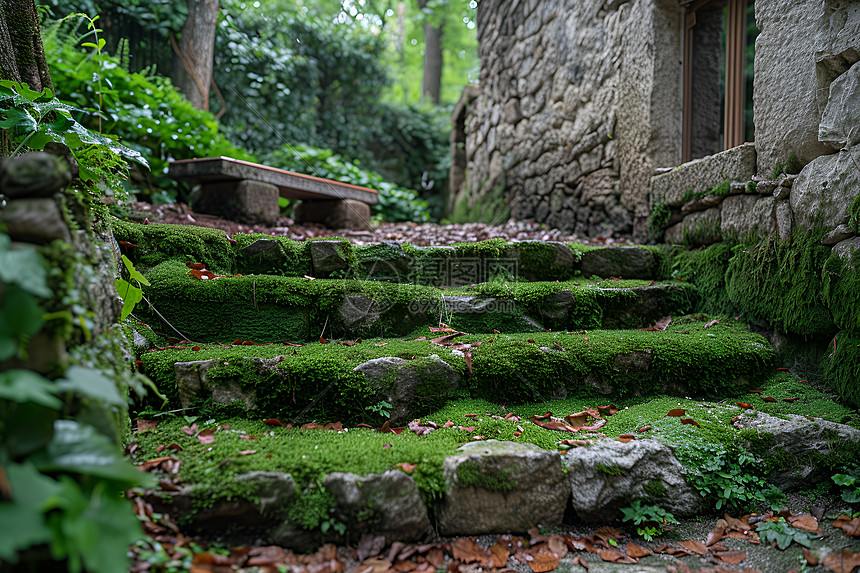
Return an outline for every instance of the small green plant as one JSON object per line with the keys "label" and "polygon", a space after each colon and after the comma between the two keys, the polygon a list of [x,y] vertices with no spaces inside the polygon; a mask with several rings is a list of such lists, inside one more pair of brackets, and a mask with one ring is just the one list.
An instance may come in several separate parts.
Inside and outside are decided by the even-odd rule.
{"label": "small green plant", "polygon": [[768,521],[762,522],[757,525],[756,530],[760,537],[762,542],[769,544],[775,542],[778,548],[783,550],[790,546],[793,541],[805,547],[809,547],[814,536],[809,532],[795,528],[781,517],[776,521]]}
{"label": "small green plant", "polygon": [[637,533],[647,541],[651,541],[654,537],[662,534],[666,525],[678,522],[671,513],[655,505],[643,505],[642,500],[634,500],[629,507],[621,508],[624,522],[631,522],[637,526]]}
{"label": "small green plant", "polygon": [[365,410],[384,418],[389,419],[391,414],[392,404],[384,400],[383,400],[378,403],[374,405],[366,406]]}
{"label": "small green plant", "polygon": [[126,161],[133,161],[147,167],[147,162],[140,153],[121,144],[108,136],[89,130],[77,121],[71,112],[79,110],[58,100],[48,88],[39,93],[32,90],[25,84],[6,80],[0,82],[0,129],[4,129],[15,147],[12,153],[14,155],[26,149],[41,150],[50,142],[58,142],[67,145],[78,162],[81,180],[99,182],[105,178],[111,182],[111,186],[121,189],[116,173],[102,168],[93,161],[92,146],[98,147]]}
{"label": "small green plant", "polygon": [[[117,292],[123,301],[123,305],[120,320],[125,320],[132,311],[137,303],[143,300],[143,294],[141,285],[151,285],[148,281],[140,272],[136,270],[132,262],[123,254],[122,259],[129,279],[119,278],[115,279],[115,283]],[[130,281],[134,281],[138,286],[133,285]]]}
{"label": "small green plant", "polygon": [[652,208],[652,212],[649,221],[649,233],[652,239],[657,240],[661,238],[671,219],[671,211],[664,199],[659,199]]}
{"label": "small green plant", "polygon": [[779,490],[766,482],[762,477],[748,473],[747,468],[753,469],[756,465],[756,458],[745,453],[739,453],[736,458],[720,448],[714,457],[705,460],[702,466],[697,468],[696,472],[689,477],[690,482],[704,496],[712,496],[716,498],[716,509],[742,510],[755,501],[766,503],[773,509],[781,506],[784,496]]}
{"label": "small green plant", "polygon": [[841,494],[842,499],[848,503],[860,503],[860,484],[855,476],[843,474],[837,474],[832,477],[832,481],[836,484],[844,488]]}

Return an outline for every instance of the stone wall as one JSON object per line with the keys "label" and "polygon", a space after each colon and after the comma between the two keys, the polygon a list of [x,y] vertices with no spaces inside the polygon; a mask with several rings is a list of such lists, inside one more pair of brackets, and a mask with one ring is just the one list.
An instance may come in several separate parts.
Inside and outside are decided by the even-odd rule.
{"label": "stone wall", "polygon": [[782,0],[755,0],[756,23],[761,32],[756,42],[754,92],[755,141],[758,153],[758,173],[764,177],[771,173],[778,163],[785,163],[794,153],[800,166],[822,155],[832,153],[841,147],[819,137],[819,126],[828,98],[831,83],[860,59],[860,3],[847,0],[804,0],[789,2]]}
{"label": "stone wall", "polygon": [[648,183],[656,167],[678,163],[680,144],[680,10],[676,0],[560,0],[552,3],[535,0],[481,0],[477,19],[481,80],[476,92],[465,93],[458,110],[452,140],[457,169],[448,206],[456,218],[501,219],[508,217],[538,221],[568,231],[590,236],[637,235],[644,238],[648,214]]}
{"label": "stone wall", "polygon": [[[851,239],[860,229],[860,98],[860,2],[805,0],[786,4],[775,0],[756,0],[756,20],[762,31],[756,43],[754,110],[756,130],[755,153],[750,157],[751,146],[744,146],[682,165],[676,170],[654,177],[651,182],[652,208],[660,204],[667,243],[707,244],[724,239],[765,238],[772,234],[786,240],[797,226],[809,230],[825,229],[831,231],[821,241],[830,246]],[[726,179],[735,183],[721,186]]]}

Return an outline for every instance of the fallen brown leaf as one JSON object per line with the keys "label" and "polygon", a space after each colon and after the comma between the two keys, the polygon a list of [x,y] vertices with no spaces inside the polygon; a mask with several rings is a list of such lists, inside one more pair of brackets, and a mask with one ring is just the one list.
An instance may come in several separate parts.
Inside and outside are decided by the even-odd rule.
{"label": "fallen brown leaf", "polygon": [[690,552],[702,555],[706,554],[708,550],[704,544],[698,541],[689,540],[687,541],[680,541],[679,544]]}
{"label": "fallen brown leaf", "polygon": [[583,558],[579,556],[575,556],[573,559],[573,565],[579,565],[581,566],[588,571],[590,566],[589,565]]}
{"label": "fallen brown leaf", "polygon": [[854,570],[855,567],[860,567],[860,552],[854,552],[846,548],[839,552],[830,553],[821,560],[821,564],[832,571],[839,573],[848,573]]}
{"label": "fallen brown leaf", "polygon": [[489,547],[489,550],[493,568],[500,568],[505,566],[511,553],[507,548],[500,544],[496,544]]}
{"label": "fallen brown leaf", "polygon": [[602,548],[597,551],[598,556],[604,561],[615,563],[616,562],[626,562],[628,556],[615,549],[611,548]]}
{"label": "fallen brown leaf", "polygon": [[568,546],[564,537],[560,535],[551,535],[547,542],[548,549],[560,559],[564,558],[568,552]]}
{"label": "fallen brown leaf", "polygon": [[686,415],[686,413],[685,409],[681,408],[677,408],[671,410],[664,415],[664,417],[682,417]]}
{"label": "fallen brown leaf", "polygon": [[850,537],[856,537],[860,536],[860,517],[849,518],[846,514],[841,514],[833,523],[833,527],[840,528]]}
{"label": "fallen brown leaf", "polygon": [[478,545],[475,540],[471,538],[461,537],[451,543],[451,548],[452,556],[457,560],[466,563],[472,563],[476,562],[489,566],[491,559],[487,552]]}
{"label": "fallen brown leaf", "polygon": [[626,543],[626,552],[629,557],[636,559],[650,555],[652,552],[648,549],[631,542]]}
{"label": "fallen brown leaf", "polygon": [[811,515],[807,514],[801,514],[787,518],[787,521],[794,527],[820,536],[822,533],[819,527],[818,521]]}
{"label": "fallen brown leaf", "polygon": [[715,527],[708,535],[705,545],[709,547],[715,544],[723,538],[725,534],[725,527]]}
{"label": "fallen brown leaf", "polygon": [[206,445],[213,443],[215,439],[215,431],[210,429],[211,430],[206,430],[202,431],[197,434],[197,438],[200,443]]}
{"label": "fallen brown leaf", "polygon": [[159,422],[157,421],[146,420],[138,418],[136,419],[138,432],[150,430],[156,430],[157,426]]}
{"label": "fallen brown leaf", "polygon": [[718,559],[724,563],[731,564],[738,564],[745,560],[747,555],[746,552],[740,551],[726,551],[722,552],[714,553],[714,554]]}
{"label": "fallen brown leaf", "polygon": [[559,563],[559,558],[547,550],[542,550],[533,555],[533,560],[529,561],[528,564],[534,573],[546,573],[552,571],[558,567]]}
{"label": "fallen brown leaf", "polygon": [[386,559],[379,557],[372,557],[362,561],[360,567],[363,571],[369,569],[369,573],[385,573],[392,567],[392,563]]}
{"label": "fallen brown leaf", "polygon": [[810,552],[808,548],[802,547],[803,554],[805,559],[809,565],[814,566],[819,565],[819,558],[814,554]]}
{"label": "fallen brown leaf", "polygon": [[442,549],[435,546],[426,553],[425,558],[430,565],[437,569],[441,569],[444,568],[444,564],[445,558],[444,553]]}

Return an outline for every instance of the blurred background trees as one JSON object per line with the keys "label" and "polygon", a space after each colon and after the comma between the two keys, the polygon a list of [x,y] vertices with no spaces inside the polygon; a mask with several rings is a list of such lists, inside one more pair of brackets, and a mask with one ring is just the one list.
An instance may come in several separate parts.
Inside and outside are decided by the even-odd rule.
{"label": "blurred background trees", "polygon": [[[425,217],[440,217],[449,163],[450,112],[464,86],[478,74],[475,29],[476,0],[195,0],[40,0],[51,13],[43,21],[43,33],[58,97],[101,117],[107,128],[149,158],[154,172],[131,178],[138,196],[163,201],[184,197],[182,187],[163,177],[167,160],[218,154],[235,155],[313,174],[320,172],[322,156],[332,173],[371,172],[347,182],[383,180],[396,189],[411,190],[416,203],[428,202]],[[52,22],[75,12],[99,14],[106,54],[99,62],[79,46],[86,32],[79,19],[70,18],[60,26]],[[172,97],[169,77],[188,102]],[[102,110],[93,107],[95,89],[102,95]],[[108,79],[96,89],[94,77]]]}

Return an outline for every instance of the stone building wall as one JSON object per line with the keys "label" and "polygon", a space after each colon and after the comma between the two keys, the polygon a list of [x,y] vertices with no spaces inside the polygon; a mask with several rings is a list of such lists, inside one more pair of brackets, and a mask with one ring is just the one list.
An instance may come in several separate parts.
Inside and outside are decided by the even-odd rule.
{"label": "stone building wall", "polygon": [[[753,236],[763,239],[773,235],[787,240],[795,228],[831,230],[821,241],[829,246],[845,241],[856,243],[855,235],[860,229],[860,111],[860,2],[804,0],[787,3],[777,0],[756,0],[756,22],[761,31],[756,43],[754,102],[755,144],[743,146],[682,165],[679,169],[652,178],[650,202],[664,210],[665,241],[674,243],[709,244],[723,239],[736,240]],[[721,185],[727,179],[736,182],[728,186]]]}
{"label": "stone building wall", "polygon": [[568,231],[590,236],[645,235],[648,213],[648,183],[656,167],[678,164],[680,151],[680,52],[681,12],[676,0],[482,0],[478,6],[478,35],[481,78],[478,87],[467,90],[455,114],[452,141],[455,166],[449,205],[455,216],[497,221],[506,217],[541,222]]}

